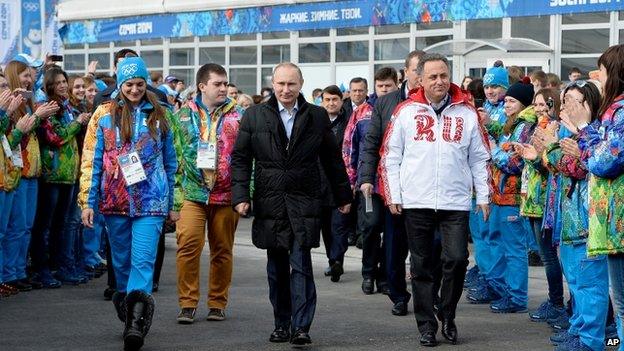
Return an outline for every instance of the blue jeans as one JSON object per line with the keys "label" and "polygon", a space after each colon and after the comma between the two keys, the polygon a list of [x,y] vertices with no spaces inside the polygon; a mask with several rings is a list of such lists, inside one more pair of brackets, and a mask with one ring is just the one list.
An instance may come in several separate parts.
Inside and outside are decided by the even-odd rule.
{"label": "blue jeans", "polygon": [[14,195],[14,191],[7,192],[5,191],[0,191],[0,283],[4,282],[3,276],[4,258],[4,248],[9,244],[5,240],[6,233]]}
{"label": "blue jeans", "polygon": [[579,336],[582,342],[593,350],[604,350],[605,327],[609,304],[608,271],[607,256],[600,256],[587,258],[586,243],[574,245],[568,244],[562,244],[560,250],[563,267],[571,294],[574,296],[573,313],[570,319],[571,325],[569,329],[570,334]]}
{"label": "blue jeans", "polygon": [[82,228],[81,211],[77,203],[77,195],[79,191],[79,183],[75,183],[73,187],[72,197],[65,217],[64,236],[71,240],[73,237],[73,261],[71,266],[74,271],[76,268],[84,266],[84,255],[82,235],[81,228]]}
{"label": "blue jeans", "polygon": [[18,186],[14,191],[14,195],[9,217],[9,221],[6,232],[5,241],[7,244],[4,248],[5,252],[3,272],[4,281],[6,282],[26,278],[26,269],[28,250],[30,244],[31,234],[37,207],[38,180],[22,178]]}
{"label": "blue jeans", "polygon": [[103,215],[100,214],[96,207],[94,210],[94,219],[93,228],[83,227],[82,233],[83,243],[82,247],[83,251],[83,264],[86,266],[94,266],[102,262],[103,260],[99,252],[102,244],[103,233],[105,230],[105,224]]}
{"label": "blue jeans", "polygon": [[119,292],[129,292],[137,290],[152,294],[154,265],[156,259],[157,247],[165,217],[161,216],[154,216],[132,217],[116,215],[104,215],[109,234],[112,260],[116,279],[116,287]]}
{"label": "blue jeans", "polygon": [[502,253],[493,264],[491,271],[487,276],[488,281],[498,294],[502,296],[508,295],[513,304],[526,307],[528,302],[528,278],[527,237],[526,226],[522,217],[520,217],[518,206],[505,206],[493,205],[491,214],[489,235],[497,241],[497,245],[496,250],[500,249]]}
{"label": "blue jeans", "polygon": [[479,269],[481,275],[485,275],[484,272],[490,272],[492,263],[492,256],[491,256],[487,238],[489,229],[489,223],[483,220],[483,212],[475,213],[476,205],[476,200],[473,200],[473,209],[470,213],[470,218],[469,222],[471,235],[474,249],[475,262]]}
{"label": "blue jeans", "polygon": [[323,207],[322,226],[322,235],[327,257],[330,265],[337,261],[342,263],[344,260],[344,256],[348,248],[348,237],[353,233],[355,225],[352,214],[343,214],[337,209],[330,207]]}
{"label": "blue jeans", "polygon": [[73,185],[61,184],[56,184],[41,182],[38,203],[38,207],[32,234],[31,257],[33,265],[33,269],[37,272],[41,272],[52,269],[56,266],[61,270],[65,272],[71,273],[74,267],[74,238],[73,233],[65,231],[65,222],[72,198],[73,192]]}
{"label": "blue jeans", "polygon": [[563,279],[560,261],[557,252],[557,246],[553,245],[552,240],[552,230],[548,229],[542,232],[541,228],[542,224],[542,218],[528,218],[533,232],[533,236],[536,240],[539,246],[539,251],[544,267],[548,284],[548,289],[549,301],[553,304],[560,307],[564,306],[563,289]]}
{"label": "blue jeans", "polygon": [[[619,254],[617,255],[612,255],[608,256],[608,266],[613,302],[617,316],[616,320],[618,328],[618,333],[620,340],[624,340],[624,266],[624,254]],[[623,350],[621,346],[619,350]]]}
{"label": "blue jeans", "polygon": [[314,317],[316,305],[316,293],[310,252],[310,248],[301,248],[295,239],[290,250],[280,249],[267,249],[267,271],[269,287],[269,297],[274,310],[275,327],[290,328],[294,331],[301,328],[308,333]]}

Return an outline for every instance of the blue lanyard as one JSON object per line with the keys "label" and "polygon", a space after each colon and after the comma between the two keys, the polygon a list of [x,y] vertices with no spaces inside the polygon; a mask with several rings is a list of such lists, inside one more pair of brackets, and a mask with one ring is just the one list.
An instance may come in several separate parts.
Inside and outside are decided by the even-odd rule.
{"label": "blue lanyard", "polygon": [[[211,127],[212,121],[212,117],[208,110],[202,102],[198,99],[196,99],[196,104],[198,107],[198,109],[203,109],[206,114],[207,118],[206,119],[208,133],[210,134]],[[198,143],[202,141],[199,126],[201,123],[201,116],[198,122],[196,120],[195,113],[191,113],[191,123],[193,127],[194,132],[198,137]],[[221,132],[223,121],[222,117],[218,119],[217,126],[216,135],[217,140]],[[198,110],[198,116],[200,113]]]}
{"label": "blue lanyard", "polygon": [[[145,117],[144,113],[142,113],[141,109],[142,105],[135,109],[134,114],[135,119],[134,132],[131,138],[131,145],[134,150],[134,146],[138,140],[139,133],[141,125],[145,122]],[[116,145],[118,149],[121,149],[123,145],[121,141],[120,132],[119,126],[116,126]]]}

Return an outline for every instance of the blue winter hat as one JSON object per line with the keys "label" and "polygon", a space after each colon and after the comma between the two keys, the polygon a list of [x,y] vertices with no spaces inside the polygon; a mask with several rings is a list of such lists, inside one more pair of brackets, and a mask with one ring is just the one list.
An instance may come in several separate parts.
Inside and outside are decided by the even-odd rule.
{"label": "blue winter hat", "polygon": [[509,87],[509,78],[508,73],[505,67],[504,68],[501,61],[497,61],[494,66],[488,69],[485,74],[483,78],[483,86],[500,86],[506,89],[510,88]]}
{"label": "blue winter hat", "polygon": [[100,79],[96,79],[95,82],[96,86],[98,90],[99,91],[103,91],[107,89],[107,86],[105,82]]}
{"label": "blue winter hat", "polygon": [[178,93],[166,84],[161,84],[157,89],[161,91],[165,94],[169,96],[177,96],[178,94]]}
{"label": "blue winter hat", "polygon": [[122,84],[127,81],[131,79],[137,78],[141,78],[147,82],[148,78],[148,72],[145,63],[142,58],[138,57],[127,57],[120,61],[117,66],[117,87],[121,88]]}
{"label": "blue winter hat", "polygon": [[30,67],[37,68],[41,67],[44,63],[41,59],[37,59],[29,55],[24,53],[20,53],[13,58],[12,61],[17,61],[25,64],[29,66]]}

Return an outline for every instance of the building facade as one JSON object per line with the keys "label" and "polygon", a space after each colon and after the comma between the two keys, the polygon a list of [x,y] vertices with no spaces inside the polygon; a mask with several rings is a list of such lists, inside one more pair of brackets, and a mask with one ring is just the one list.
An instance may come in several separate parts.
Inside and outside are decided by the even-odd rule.
{"label": "building facade", "polygon": [[[306,80],[304,91],[333,84],[346,85],[353,76],[360,76],[371,79],[376,69],[383,66],[403,67],[403,59],[409,51],[416,49],[442,53],[452,61],[453,80],[458,83],[464,75],[480,76],[496,59],[502,59],[506,65],[517,65],[528,71],[538,68],[560,74],[565,81],[570,68],[578,67],[586,72],[595,69],[598,56],[609,46],[624,42],[624,11],[619,10],[617,4],[593,4],[594,0],[514,0],[484,0],[465,3],[508,4],[500,12],[490,7],[487,11],[463,14],[452,8],[459,1],[450,0],[444,9],[433,10],[433,0],[426,11],[405,6],[398,12],[396,7],[400,0],[375,1],[340,1],[259,7],[260,14],[257,18],[246,9],[205,11],[204,22],[192,24],[202,12],[187,13],[188,27],[180,31],[180,14],[165,14],[83,21],[69,21],[61,31],[64,41],[64,68],[71,73],[83,73],[89,61],[99,60],[101,70],[110,71],[112,67],[112,54],[120,48],[129,47],[135,49],[146,61],[150,69],[177,76],[192,84],[198,66],[210,62],[219,63],[228,69],[230,79],[246,93],[256,93],[264,86],[270,85],[271,69],[278,62],[289,61],[300,64]],[[215,24],[206,20],[224,15],[223,23]],[[376,17],[375,5],[383,13]],[[168,25],[167,18],[178,18]],[[159,26],[174,28],[160,31]],[[401,17],[401,11],[412,12]],[[262,19],[270,23],[263,27]],[[357,18],[351,22],[349,15]]]}

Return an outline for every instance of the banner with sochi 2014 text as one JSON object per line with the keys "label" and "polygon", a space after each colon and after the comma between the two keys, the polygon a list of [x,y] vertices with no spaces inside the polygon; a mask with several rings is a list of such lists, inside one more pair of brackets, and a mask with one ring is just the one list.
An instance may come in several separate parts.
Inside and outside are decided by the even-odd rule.
{"label": "banner with sochi 2014 text", "polygon": [[62,47],[62,41],[61,37],[59,33],[59,24],[56,18],[56,5],[58,2],[58,0],[45,0],[44,17],[44,35],[43,52],[51,54],[57,54],[61,53]]}
{"label": "banner with sochi 2014 text", "polygon": [[70,44],[171,37],[256,33],[263,32],[352,27],[375,25],[433,22],[447,20],[464,20],[577,13],[621,10],[624,6],[624,0],[428,0],[352,0],[328,2],[306,3],[292,5],[274,6],[168,14],[70,22],[60,30],[64,42]]}
{"label": "banner with sochi 2014 text", "polygon": [[19,52],[20,36],[20,0],[0,0],[0,64],[4,65]]}
{"label": "banner with sochi 2014 text", "polygon": [[42,46],[42,36],[43,38],[41,19],[41,9],[39,0],[21,0],[21,52],[32,56],[36,58],[41,58]]}

